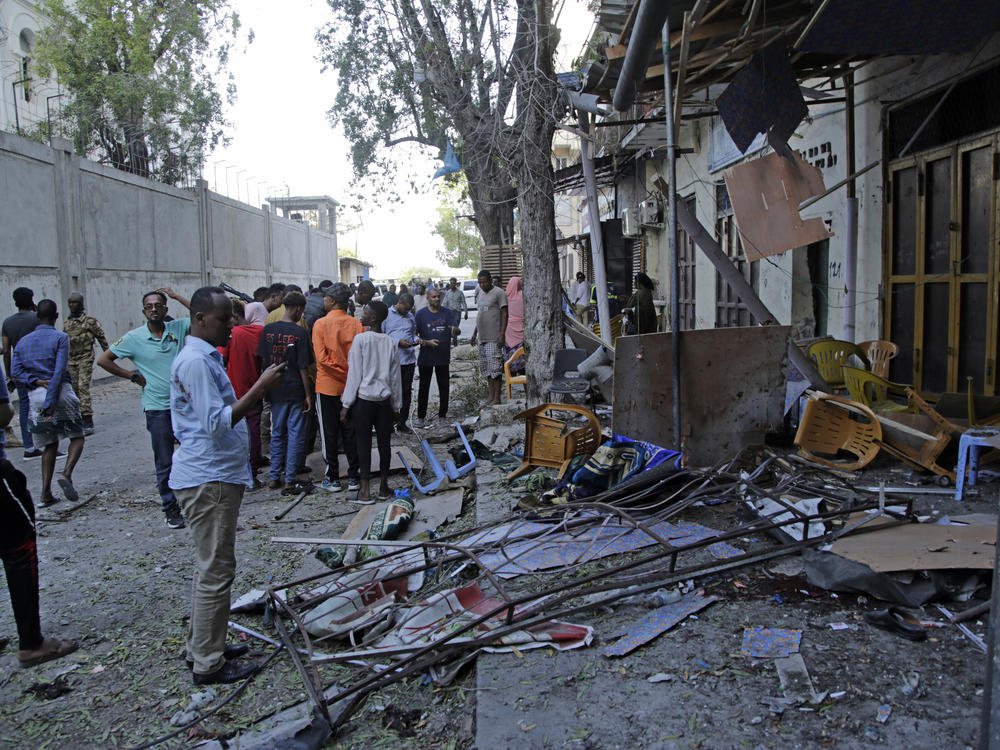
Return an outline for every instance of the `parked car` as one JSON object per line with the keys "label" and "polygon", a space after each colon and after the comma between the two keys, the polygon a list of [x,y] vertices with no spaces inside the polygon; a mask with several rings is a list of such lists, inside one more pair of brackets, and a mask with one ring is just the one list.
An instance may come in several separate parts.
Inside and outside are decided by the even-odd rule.
{"label": "parked car", "polygon": [[466,280],[461,282],[461,288],[465,297],[466,302],[471,311],[476,308],[476,300],[478,289],[478,281],[473,279],[474,280]]}

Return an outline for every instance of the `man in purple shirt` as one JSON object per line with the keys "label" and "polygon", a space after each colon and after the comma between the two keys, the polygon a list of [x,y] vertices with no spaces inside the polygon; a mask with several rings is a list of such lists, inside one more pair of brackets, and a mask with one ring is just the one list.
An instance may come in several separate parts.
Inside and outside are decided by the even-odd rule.
{"label": "man in purple shirt", "polygon": [[67,500],[74,503],[79,496],[72,482],[72,473],[82,453],[84,442],[84,428],[79,401],[72,388],[68,367],[69,351],[69,337],[65,333],[54,328],[58,315],[56,303],[46,298],[37,304],[38,327],[19,341],[13,352],[12,375],[15,382],[28,389],[29,409],[28,419],[35,446],[42,450],[42,490],[40,505],[47,506],[57,502],[51,491],[59,440],[64,437],[70,440],[65,466],[57,480]]}

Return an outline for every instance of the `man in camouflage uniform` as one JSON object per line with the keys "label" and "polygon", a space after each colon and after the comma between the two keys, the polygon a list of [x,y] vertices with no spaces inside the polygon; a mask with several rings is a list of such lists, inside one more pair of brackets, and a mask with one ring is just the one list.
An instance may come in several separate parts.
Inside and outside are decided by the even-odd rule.
{"label": "man in camouflage uniform", "polygon": [[69,314],[64,323],[64,331],[69,337],[70,352],[68,365],[73,387],[80,401],[82,415],[86,434],[92,434],[94,430],[90,391],[94,359],[93,345],[96,340],[105,352],[109,347],[108,342],[101,326],[95,318],[84,314],[84,296],[78,292],[72,292],[68,299]]}

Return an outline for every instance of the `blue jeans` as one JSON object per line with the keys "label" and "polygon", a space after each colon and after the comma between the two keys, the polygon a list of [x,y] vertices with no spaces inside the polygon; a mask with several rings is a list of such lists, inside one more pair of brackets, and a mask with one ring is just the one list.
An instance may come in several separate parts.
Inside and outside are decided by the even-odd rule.
{"label": "blue jeans", "polygon": [[18,397],[19,411],[19,425],[23,446],[25,451],[30,451],[34,450],[34,444],[32,434],[29,429],[29,388],[20,384],[16,384],[16,389]]}
{"label": "blue jeans", "polygon": [[269,479],[279,481],[283,470],[286,483],[295,482],[296,470],[302,463],[304,457],[306,433],[310,416],[302,413],[303,401],[271,401],[271,430]]}
{"label": "blue jeans", "polygon": [[179,508],[173,491],[168,485],[172,464],[172,459],[174,448],[174,435],[172,429],[171,414],[169,410],[149,410],[145,412],[147,430],[150,432],[158,490],[161,497],[163,510],[166,514],[172,508]]}

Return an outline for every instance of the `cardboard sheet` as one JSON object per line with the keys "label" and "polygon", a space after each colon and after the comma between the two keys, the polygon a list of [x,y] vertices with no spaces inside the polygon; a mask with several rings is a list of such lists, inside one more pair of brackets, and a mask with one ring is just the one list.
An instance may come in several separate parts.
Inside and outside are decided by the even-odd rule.
{"label": "cardboard sheet", "polygon": [[745,253],[750,262],[832,237],[821,218],[802,219],[797,206],[810,197],[821,193],[825,189],[820,171],[808,163],[796,152],[794,164],[774,152],[764,157],[741,164],[725,170],[724,176]]}
{"label": "cardboard sheet", "polygon": [[867,565],[876,572],[911,570],[972,569],[993,569],[997,534],[995,525],[968,525],[909,524],[863,534],[847,536],[834,543],[830,552]]}

